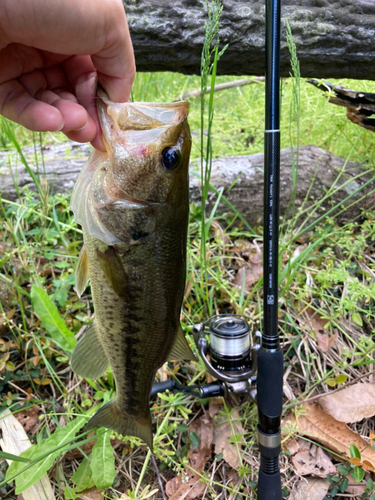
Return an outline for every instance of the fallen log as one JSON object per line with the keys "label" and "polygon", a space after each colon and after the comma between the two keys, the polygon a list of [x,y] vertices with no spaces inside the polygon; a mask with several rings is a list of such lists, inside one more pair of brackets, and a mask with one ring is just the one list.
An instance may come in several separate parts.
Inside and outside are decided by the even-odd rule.
{"label": "fallen log", "polygon": [[375,132],[375,93],[370,93],[348,89],[338,85],[334,85],[327,81],[323,82],[323,83],[317,80],[308,80],[308,84],[309,82],[325,93],[329,90],[331,93],[329,98],[329,102],[347,108],[347,116],[349,120],[356,124],[373,132]]}
{"label": "fallen log", "polygon": [[[286,219],[292,214],[292,208],[304,210],[299,225],[315,202],[322,199],[328,190],[333,189],[332,195],[326,199],[312,217],[311,221],[342,202],[352,194],[357,193],[333,213],[340,220],[350,220],[360,215],[362,209],[374,208],[375,202],[375,186],[374,171],[370,172],[360,165],[335,156],[314,146],[300,147],[298,181],[294,204],[289,203],[292,198],[292,151],[288,149],[281,150],[280,215]],[[214,160],[211,181],[212,186],[217,190],[224,189],[223,194],[229,202],[246,220],[251,225],[262,224],[263,202],[263,153],[253,155],[233,157],[229,156]],[[52,145],[37,151],[37,165],[34,148],[25,148],[23,152],[30,168],[48,185],[51,193],[70,193],[80,170],[89,156],[91,149],[89,145],[70,142]],[[14,200],[22,196],[22,188],[27,186],[36,192],[36,188],[20,159],[12,154],[0,153],[0,193],[3,199]],[[200,204],[200,179],[193,173],[199,169],[196,162],[191,164],[190,185],[190,200],[196,204]],[[216,194],[211,192],[206,209],[211,209],[216,199]],[[219,204],[218,212],[228,212],[232,211],[224,201]]]}
{"label": "fallen log", "polygon": [[[281,76],[288,77],[290,72],[290,57],[286,41],[286,22],[290,24],[300,63],[301,77],[375,79],[375,65],[371,64],[375,50],[375,2],[370,0],[283,0],[281,10],[282,19],[281,40]],[[207,18],[206,0],[176,0],[169,2],[162,0],[123,0],[134,47],[138,71],[175,71],[187,74],[200,74],[201,54]],[[219,35],[222,46],[230,44],[218,63],[218,74],[264,76],[265,0],[222,0],[223,10]]]}

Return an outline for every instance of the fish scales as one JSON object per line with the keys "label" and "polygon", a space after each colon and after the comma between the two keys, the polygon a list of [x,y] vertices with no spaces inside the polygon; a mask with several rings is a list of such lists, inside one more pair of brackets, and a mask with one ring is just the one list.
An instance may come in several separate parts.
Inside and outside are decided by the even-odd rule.
{"label": "fish scales", "polygon": [[99,377],[110,364],[116,384],[116,398],[101,408],[89,423],[87,427],[104,426],[126,435],[140,436],[152,449],[151,421],[149,407],[150,392],[157,371],[167,359],[195,359],[181,331],[180,316],[185,284],[188,211],[188,169],[191,140],[187,121],[188,103],[158,104],[135,103],[115,104],[104,97],[97,105],[107,150],[107,154],[95,152],[81,173],[73,192],[72,206],[77,221],[83,226],[84,244],[77,266],[77,290],[80,295],[90,278],[95,314],[95,324],[78,343],[72,357],[72,368],[79,375],[94,378]]}

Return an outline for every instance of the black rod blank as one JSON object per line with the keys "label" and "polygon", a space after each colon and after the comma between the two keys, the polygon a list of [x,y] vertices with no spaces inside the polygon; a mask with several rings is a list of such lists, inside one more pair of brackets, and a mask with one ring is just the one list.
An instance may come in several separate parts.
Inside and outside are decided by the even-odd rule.
{"label": "black rod blank", "polygon": [[266,90],[264,152],[265,153],[264,176],[264,294],[263,302],[264,306],[263,347],[268,350],[279,349],[278,331],[278,251],[280,165],[280,130],[279,71],[280,33],[280,0],[266,0]]}

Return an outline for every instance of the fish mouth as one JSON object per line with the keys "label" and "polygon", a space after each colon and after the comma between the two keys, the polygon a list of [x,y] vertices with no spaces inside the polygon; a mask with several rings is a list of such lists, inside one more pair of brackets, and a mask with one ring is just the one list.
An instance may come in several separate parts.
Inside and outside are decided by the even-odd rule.
{"label": "fish mouth", "polygon": [[131,197],[126,197],[128,198],[119,199],[112,201],[106,204],[108,205],[112,204],[113,205],[131,206],[134,207],[143,207],[150,206],[161,205],[160,203],[147,201],[147,200],[138,199]]}
{"label": "fish mouth", "polygon": [[139,102],[115,103],[111,101],[103,90],[99,88],[98,95],[100,98],[97,103],[99,117],[104,133],[109,136],[113,134],[113,129],[107,132],[108,122],[108,114],[112,119],[116,128],[120,131],[124,132],[139,131],[145,131],[160,128],[167,128],[178,124],[186,120],[189,110],[189,103],[185,101],[180,101],[172,103],[153,103]]}

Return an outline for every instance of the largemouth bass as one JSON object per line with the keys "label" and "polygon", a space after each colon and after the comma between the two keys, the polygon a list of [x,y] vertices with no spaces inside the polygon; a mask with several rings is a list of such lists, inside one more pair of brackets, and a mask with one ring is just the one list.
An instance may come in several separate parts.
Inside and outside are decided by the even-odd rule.
{"label": "largemouth bass", "polygon": [[168,359],[195,359],[180,327],[180,315],[185,285],[188,212],[188,169],[191,139],[187,118],[188,102],[168,104],[130,103],[116,104],[102,95],[98,102],[98,111],[107,153],[95,152],[81,172],[73,191],[71,204],[77,222],[82,225],[84,244],[76,268],[76,291],[81,296],[90,278],[96,320],[76,345],[71,362],[73,369],[78,375],[89,378],[99,378],[111,365],[116,385],[116,398],[97,411],[88,424],[88,428],[103,426],[125,435],[139,436],[152,449],[151,418],[149,408],[150,393],[156,372]]}

